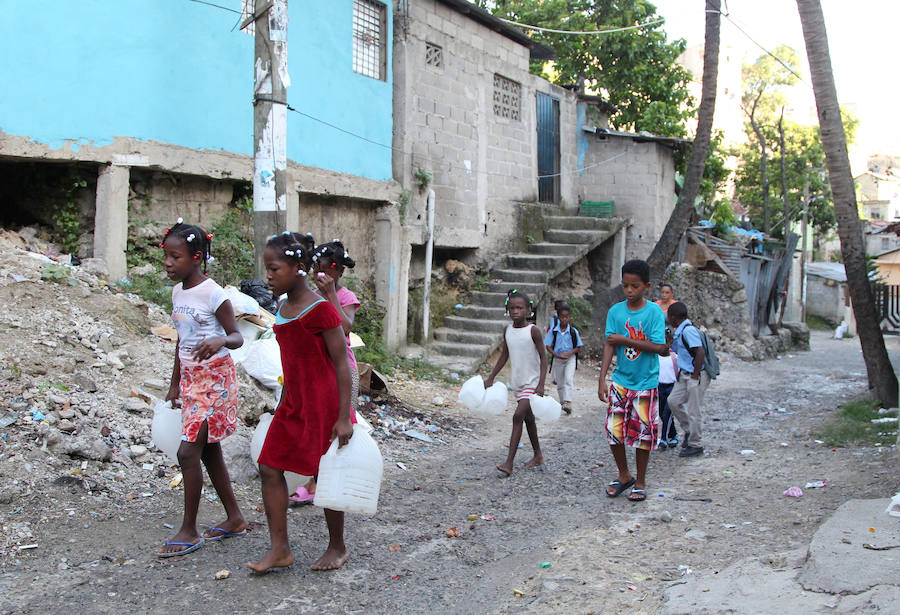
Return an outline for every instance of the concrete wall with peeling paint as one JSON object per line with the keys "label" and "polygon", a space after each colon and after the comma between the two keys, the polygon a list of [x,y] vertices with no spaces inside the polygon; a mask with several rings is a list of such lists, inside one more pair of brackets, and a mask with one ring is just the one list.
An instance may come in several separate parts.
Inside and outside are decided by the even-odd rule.
{"label": "concrete wall with peeling paint", "polygon": [[[239,14],[184,0],[81,0],[38,0],[5,6],[0,25],[0,83],[0,155],[79,160],[82,147],[85,160],[100,160],[108,147],[110,162],[115,155],[150,156],[152,165],[174,171],[198,172],[184,168],[185,148],[250,156],[253,149],[252,89],[253,85],[253,38],[235,28]],[[288,88],[288,101],[298,110],[379,143],[392,143],[392,83],[389,58],[386,82],[352,72],[352,0],[334,0],[330,2],[291,2],[288,50],[292,86]],[[289,114],[287,156],[296,163],[382,181],[391,179],[391,152],[295,113]],[[178,146],[172,157],[156,155],[160,145]],[[241,0],[218,0],[221,5],[240,11]],[[388,38],[392,21],[387,3]],[[225,175],[243,177],[242,169]]]}

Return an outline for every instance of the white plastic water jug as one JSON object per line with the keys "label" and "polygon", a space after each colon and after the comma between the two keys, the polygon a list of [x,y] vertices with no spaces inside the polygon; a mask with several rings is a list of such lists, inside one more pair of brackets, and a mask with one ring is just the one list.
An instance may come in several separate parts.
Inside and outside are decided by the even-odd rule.
{"label": "white plastic water jug", "polygon": [[382,456],[376,443],[360,425],[356,423],[349,443],[339,449],[337,439],[333,441],[327,452],[321,457],[314,505],[325,508],[352,513],[372,515],[376,512],[383,470]]}
{"label": "white plastic water jug", "polygon": [[458,399],[465,406],[470,410],[475,410],[484,402],[485,390],[484,383],[481,377],[477,375],[467,380],[460,388]]}
{"label": "white plastic water jug", "polygon": [[[273,417],[272,413],[263,413],[259,418],[259,422],[253,434],[250,444],[250,450],[251,458],[258,469],[258,461],[261,451],[264,442]],[[287,485],[288,494],[293,494],[301,485],[305,485],[310,478],[285,470],[284,474]]]}
{"label": "white plastic water jug", "polygon": [[561,415],[561,404],[551,397],[545,396],[530,395],[529,398],[531,409],[535,416],[536,420],[544,422],[552,422],[558,420]]}
{"label": "white plastic water jug", "polygon": [[495,415],[502,414],[506,409],[508,402],[508,392],[506,384],[501,382],[496,382],[486,389],[483,402],[477,411],[484,414]]}
{"label": "white plastic water jug", "polygon": [[155,445],[168,457],[174,462],[178,463],[177,453],[181,444],[182,428],[182,416],[180,408],[173,408],[171,401],[163,401],[155,398],[153,406],[153,417],[151,425],[151,436]]}

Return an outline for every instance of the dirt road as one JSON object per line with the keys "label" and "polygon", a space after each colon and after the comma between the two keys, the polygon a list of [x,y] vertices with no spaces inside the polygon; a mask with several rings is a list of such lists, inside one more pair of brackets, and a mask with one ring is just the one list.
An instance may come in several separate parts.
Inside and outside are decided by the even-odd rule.
{"label": "dirt road", "polygon": [[[306,567],[323,549],[327,535],[320,511],[311,507],[290,509],[289,530],[298,563],[288,570],[253,576],[242,565],[265,551],[268,539],[257,482],[237,485],[238,498],[254,529],[248,536],[208,545],[189,556],[160,561],[154,553],[180,519],[182,492],[165,488],[163,480],[147,479],[148,497],[116,498],[62,483],[39,486],[32,498],[2,504],[4,525],[29,518],[37,548],[24,550],[0,573],[0,612],[7,613],[201,613],[555,613],[666,612],[662,591],[694,570],[723,568],[739,557],[775,554],[806,544],[823,518],[851,497],[884,497],[899,489],[896,455],[876,448],[831,449],[815,442],[813,433],[842,401],[865,391],[865,375],[857,339],[836,341],[814,333],[813,350],[762,363],[728,361],[707,395],[703,458],[680,459],[672,450],[652,454],[648,476],[649,500],[641,505],[605,497],[602,486],[616,475],[603,432],[604,413],[596,399],[596,369],[578,368],[576,413],[540,430],[547,465],[540,471],[522,468],[531,453],[526,440],[512,478],[500,478],[494,466],[503,459],[509,428],[508,416],[484,420],[454,408],[444,411],[473,431],[458,431],[444,443],[385,444],[385,476],[378,513],[374,518],[348,517],[347,538],[352,558],[340,572],[314,573]],[[827,479],[826,489],[809,489],[801,500],[781,496],[786,487]],[[209,527],[221,518],[219,503],[202,500],[200,522]],[[422,405],[431,403],[434,390],[420,393]],[[399,386],[402,395],[416,396],[415,386]],[[893,339],[888,344],[896,363],[899,347]],[[215,580],[217,570],[230,570],[228,579]],[[443,397],[455,400],[455,392],[447,388]],[[444,535],[455,526],[458,538]]]}

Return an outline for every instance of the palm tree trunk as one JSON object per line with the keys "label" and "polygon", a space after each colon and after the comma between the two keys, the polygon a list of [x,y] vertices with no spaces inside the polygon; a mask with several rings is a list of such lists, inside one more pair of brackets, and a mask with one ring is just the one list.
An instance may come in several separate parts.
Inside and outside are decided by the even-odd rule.
{"label": "palm tree trunk", "polygon": [[823,14],[819,0],[796,0],[803,30],[817,107],[821,136],[834,202],[842,253],[852,306],[857,322],[857,329],[867,371],[869,387],[885,407],[896,407],[898,400],[898,382],[890,361],[880,329],[871,286],[867,274],[861,224],[859,219],[845,136],[834,81]]}

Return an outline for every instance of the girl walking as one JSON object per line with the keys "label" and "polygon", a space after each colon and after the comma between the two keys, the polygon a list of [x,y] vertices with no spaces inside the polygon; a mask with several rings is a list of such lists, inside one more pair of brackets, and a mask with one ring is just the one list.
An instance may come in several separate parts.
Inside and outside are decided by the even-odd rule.
{"label": "girl walking", "polygon": [[511,371],[511,383],[517,403],[513,418],[513,423],[507,460],[496,468],[507,476],[512,474],[514,459],[522,433],[524,422],[533,450],[533,457],[525,464],[527,468],[533,468],[544,462],[539,443],[535,418],[530,406],[529,395],[544,396],[544,381],[547,370],[547,361],[542,337],[536,326],[529,322],[533,305],[526,295],[514,289],[507,294],[506,309],[513,325],[506,327],[500,356],[493,370],[485,382],[485,387],[491,386],[497,375],[509,359]]}
{"label": "girl walking", "polygon": [[[284,378],[284,389],[259,457],[262,491],[270,535],[270,549],[260,560],[246,564],[255,571],[262,572],[272,568],[290,566],[294,561],[287,535],[286,516],[288,498],[284,470],[307,476],[317,476],[320,459],[336,437],[342,447],[352,438],[352,424],[355,420],[350,405],[350,373],[341,315],[333,305],[310,290],[306,278],[311,266],[315,247],[312,236],[287,232],[271,237],[264,252],[268,283],[276,297],[286,293],[288,298],[279,306],[274,329],[280,347]],[[349,559],[343,536],[344,512],[326,509],[324,513],[329,535],[329,543],[325,552],[312,566],[313,571],[338,569]]]}
{"label": "girl walking", "polygon": [[[351,376],[350,403],[354,413],[359,394],[359,374],[355,356],[350,346],[350,334],[356,313],[360,307],[360,303],[355,294],[339,283],[346,268],[354,269],[355,263],[340,240],[335,238],[333,241],[316,247],[313,257],[315,274],[314,280],[318,294],[333,305],[341,318],[341,327],[346,337],[348,362]],[[297,491],[288,498],[294,504],[311,504],[314,498],[316,487],[316,478],[310,478],[306,485],[298,487]]]}
{"label": "girl walking", "polygon": [[[237,504],[219,442],[236,430],[238,393],[235,367],[228,350],[240,347],[244,341],[238,330],[232,306],[221,286],[205,275],[206,264],[210,257],[211,236],[198,226],[184,224],[181,218],[167,231],[161,245],[165,252],[164,265],[169,278],[178,282],[172,292],[173,311],[172,316],[178,336],[170,387],[165,400],[182,404],[182,442],[177,454],[184,481],[184,516],[180,531],[157,553],[161,557],[183,555],[197,550],[206,542],[246,534],[246,524]],[[197,527],[197,517],[203,481],[201,462],[205,467],[226,513],[226,519],[201,536]]]}

